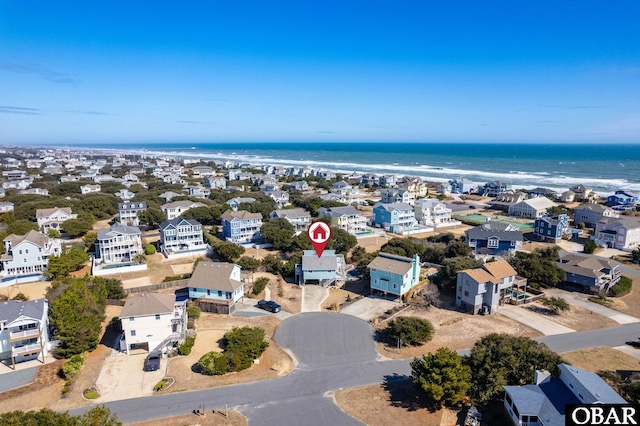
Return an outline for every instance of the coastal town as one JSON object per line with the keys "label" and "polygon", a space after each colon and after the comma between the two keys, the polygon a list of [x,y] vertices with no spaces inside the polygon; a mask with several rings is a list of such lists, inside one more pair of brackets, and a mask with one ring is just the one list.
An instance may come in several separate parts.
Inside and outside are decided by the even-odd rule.
{"label": "coastal town", "polygon": [[[561,192],[543,186],[526,190],[501,181],[473,182],[463,177],[433,183],[418,176],[364,173],[342,173],[308,167],[243,163],[166,154],[46,147],[4,147],[0,149],[2,184],[0,191],[0,402],[0,413],[46,409],[78,415],[105,408],[125,424],[150,425],[162,418],[163,424],[294,424],[300,412],[337,424],[565,425],[564,404],[640,403],[640,198],[626,187],[604,195],[578,181]],[[317,220],[331,227],[331,237],[321,257],[312,248],[306,229]]]}

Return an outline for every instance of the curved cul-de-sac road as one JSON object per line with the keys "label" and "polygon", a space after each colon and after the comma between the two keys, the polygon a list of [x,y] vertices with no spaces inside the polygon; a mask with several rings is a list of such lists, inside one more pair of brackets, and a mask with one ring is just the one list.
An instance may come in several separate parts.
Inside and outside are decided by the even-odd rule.
{"label": "curved cul-de-sac road", "polygon": [[[353,316],[336,313],[313,313],[297,315],[286,319],[276,331],[274,338],[280,346],[292,352],[299,364],[290,375],[275,379],[244,384],[110,402],[104,405],[117,414],[122,423],[130,423],[191,413],[203,403],[206,409],[223,409],[225,404],[247,416],[250,425],[281,426],[362,425],[362,423],[344,413],[334,402],[330,395],[336,390],[384,382],[385,377],[410,374],[409,359],[388,361],[381,361],[376,351],[372,328],[368,323]],[[640,332],[640,323],[633,323],[611,329],[597,330],[544,337],[537,340],[547,343],[551,349],[559,352],[603,345],[618,346],[629,340],[636,340]],[[86,411],[88,406],[70,412],[76,414]]]}

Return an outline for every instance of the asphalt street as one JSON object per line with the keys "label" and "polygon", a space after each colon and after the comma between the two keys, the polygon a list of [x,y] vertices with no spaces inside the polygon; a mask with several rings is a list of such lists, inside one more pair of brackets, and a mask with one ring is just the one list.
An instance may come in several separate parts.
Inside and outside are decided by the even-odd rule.
{"label": "asphalt street", "polygon": [[[379,361],[375,348],[372,328],[365,322],[352,316],[336,313],[306,313],[286,319],[276,331],[275,340],[283,347],[291,350],[299,362],[299,366],[288,376],[266,381],[111,402],[104,405],[117,414],[123,424],[191,413],[202,403],[206,409],[222,410],[227,405],[247,416],[251,425],[313,426],[320,425],[356,425],[361,423],[341,411],[332,400],[332,392],[342,389],[379,383],[389,377],[410,375],[410,359],[387,361]],[[633,323],[614,328],[543,337],[536,340],[546,343],[552,350],[560,352],[598,346],[618,346],[637,339],[640,334],[640,323]],[[71,411],[74,415],[82,413],[90,406]]]}

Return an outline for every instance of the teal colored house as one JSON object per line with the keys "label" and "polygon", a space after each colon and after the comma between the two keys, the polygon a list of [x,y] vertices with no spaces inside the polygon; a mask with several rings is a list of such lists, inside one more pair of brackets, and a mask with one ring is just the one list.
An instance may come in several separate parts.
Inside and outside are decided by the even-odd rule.
{"label": "teal colored house", "polygon": [[335,250],[323,250],[321,258],[316,254],[315,250],[305,250],[303,253],[301,264],[296,265],[295,272],[295,279],[300,285],[311,284],[316,284],[324,286],[334,285],[339,281],[345,281],[345,260],[343,255],[335,253]]}
{"label": "teal colored house", "polygon": [[244,284],[241,279],[241,270],[240,266],[230,263],[201,261],[198,264],[189,281],[188,287],[190,299],[195,301],[196,303],[203,311],[210,312],[231,314],[235,309],[235,303],[244,297]]}
{"label": "teal colored house", "polygon": [[393,294],[399,297],[403,296],[406,292],[419,283],[420,279],[420,260],[418,254],[411,258],[403,257],[381,252],[368,266],[370,270],[370,285],[371,291],[377,290],[382,292],[386,295]]}

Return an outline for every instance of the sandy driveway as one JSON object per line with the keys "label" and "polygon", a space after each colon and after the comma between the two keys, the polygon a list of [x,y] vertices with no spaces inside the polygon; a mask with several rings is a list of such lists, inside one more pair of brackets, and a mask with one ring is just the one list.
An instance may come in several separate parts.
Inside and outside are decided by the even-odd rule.
{"label": "sandy driveway", "polygon": [[537,330],[546,335],[564,334],[567,333],[575,332],[576,330],[570,328],[559,324],[521,307],[509,305],[504,305],[499,308],[498,313]]}
{"label": "sandy driveway", "polygon": [[358,317],[366,321],[368,321],[383,314],[388,310],[392,309],[398,306],[398,303],[377,297],[373,297],[369,296],[359,300],[353,303],[341,311],[342,313]]}
{"label": "sandy driveway", "polygon": [[302,312],[320,312],[322,303],[329,295],[329,291],[328,288],[316,285],[306,285],[302,287]]}
{"label": "sandy driveway", "polygon": [[152,372],[147,372],[143,371],[144,360],[146,359],[147,353],[128,354],[116,353],[108,357],[105,361],[96,383],[101,395],[95,402],[101,403],[105,402],[152,395],[154,386],[165,376],[167,365],[167,358],[163,357],[159,370]]}

